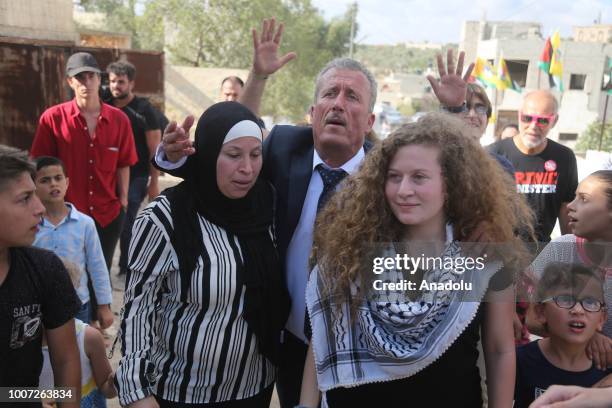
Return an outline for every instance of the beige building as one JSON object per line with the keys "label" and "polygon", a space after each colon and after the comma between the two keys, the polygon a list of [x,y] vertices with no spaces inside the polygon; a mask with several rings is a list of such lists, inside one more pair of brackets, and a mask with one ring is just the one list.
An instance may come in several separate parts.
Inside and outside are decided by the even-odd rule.
{"label": "beige building", "polygon": [[[590,123],[601,118],[606,91],[602,91],[602,82],[608,66],[608,61],[612,56],[612,42],[583,42],[562,39],[560,49],[562,57],[564,93],[553,90],[560,104],[559,121],[550,134],[551,138],[574,148],[577,139]],[[524,93],[537,89],[549,89],[548,75],[538,68],[539,57],[544,47],[545,41],[540,35],[542,29],[538,23],[486,22],[464,22],[460,48],[466,51],[466,60],[473,61],[477,56],[485,59],[496,65],[502,56],[505,60],[512,79],[522,88]],[[497,121],[495,126],[490,125],[486,134],[488,141],[492,141],[506,124],[517,122],[517,114],[523,95],[510,90],[498,91],[487,89],[490,98],[497,106]],[[610,107],[608,114],[612,113]]]}
{"label": "beige building", "polygon": [[40,40],[52,42],[76,43],[78,36],[72,17],[73,4],[72,0],[0,0],[0,36]]}
{"label": "beige building", "polygon": [[128,33],[106,31],[107,29],[106,17],[103,13],[95,12],[85,12],[75,8],[73,12],[73,19],[76,25],[78,33],[78,44],[82,46],[93,47],[131,49],[131,35]]}
{"label": "beige building", "polygon": [[423,95],[429,92],[430,85],[424,74],[393,73],[387,76],[376,78],[379,85],[377,101],[388,103],[393,106],[396,107],[402,104],[410,104],[413,99],[421,99]]}
{"label": "beige building", "polygon": [[404,44],[406,48],[413,48],[423,50],[442,50],[442,45],[440,44],[425,42],[419,42],[421,43],[413,42],[406,42]]}
{"label": "beige building", "polygon": [[58,43],[64,45],[74,44],[79,46],[109,48],[131,49],[131,38],[129,34],[105,31],[105,16],[101,13],[88,13],[76,10],[72,0],[0,0],[0,37],[7,37],[30,40],[35,40],[42,43]]}
{"label": "beige building", "polygon": [[595,42],[599,43],[612,42],[612,25],[596,24],[592,26],[584,26],[586,27],[579,26],[573,27],[573,37],[575,41],[582,42]]}

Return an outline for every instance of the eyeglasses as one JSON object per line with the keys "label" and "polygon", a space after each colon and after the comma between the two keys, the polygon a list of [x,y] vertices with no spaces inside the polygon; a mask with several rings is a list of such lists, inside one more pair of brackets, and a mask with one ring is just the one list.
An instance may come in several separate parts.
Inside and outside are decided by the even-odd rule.
{"label": "eyeglasses", "polygon": [[520,118],[521,122],[531,124],[534,120],[537,126],[543,127],[547,126],[552,122],[556,115],[545,115],[525,114],[521,113]]}
{"label": "eyeglasses", "polygon": [[572,309],[579,302],[585,311],[592,312],[597,312],[604,308],[605,308],[605,303],[598,300],[592,297],[586,297],[579,300],[574,296],[569,294],[562,294],[545,299],[540,302],[542,303],[552,301],[554,301],[557,306],[564,309]]}
{"label": "eyeglasses", "polygon": [[466,107],[465,114],[467,115],[473,109],[476,114],[479,115],[486,115],[487,113],[487,108],[485,105],[481,104],[477,104],[473,105],[467,104]]}

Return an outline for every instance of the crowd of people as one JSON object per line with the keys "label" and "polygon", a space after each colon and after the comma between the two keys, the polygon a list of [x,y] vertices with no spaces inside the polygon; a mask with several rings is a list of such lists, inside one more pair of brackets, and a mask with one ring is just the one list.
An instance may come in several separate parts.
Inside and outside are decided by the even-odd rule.
{"label": "crowd of people", "polygon": [[[612,319],[607,312],[612,296],[612,170],[599,170],[578,183],[577,161],[572,150],[547,137],[559,118],[559,103],[548,89],[525,94],[515,126],[504,127],[500,140],[483,149],[480,142],[493,111],[484,88],[469,82],[473,64],[464,67],[464,53],[437,57],[439,77],[428,77],[442,108],[395,130],[382,141],[372,136],[377,88],[375,77],[358,61],[348,58],[333,59],[318,74],[307,126],[276,125],[268,132],[258,115],[267,80],[297,55],[278,54],[284,27],[269,19],[253,35],[254,61],[246,83],[234,75],[222,80],[220,101],[199,116],[193,140],[189,136],[194,117],[167,124],[150,102],[134,94],[136,68],[123,60],[108,65],[110,99],[100,100],[101,70],[92,54],[79,52],[67,59],[66,78],[75,98],[46,110],[40,118],[29,153],[0,145],[0,387],[71,387],[72,399],[43,400],[45,406],[104,407],[106,399],[118,396],[121,406],[189,408],[269,407],[275,387],[281,407],[404,406],[412,401],[437,407],[612,407]],[[119,273],[126,276],[118,337],[122,356],[115,373],[109,364],[101,331],[113,324],[110,270],[116,244],[120,247]],[[158,179],[160,169],[184,180],[160,194]],[[557,220],[563,235],[550,241]],[[40,406],[41,402],[24,402],[17,406]],[[150,204],[138,212],[146,196]]]}

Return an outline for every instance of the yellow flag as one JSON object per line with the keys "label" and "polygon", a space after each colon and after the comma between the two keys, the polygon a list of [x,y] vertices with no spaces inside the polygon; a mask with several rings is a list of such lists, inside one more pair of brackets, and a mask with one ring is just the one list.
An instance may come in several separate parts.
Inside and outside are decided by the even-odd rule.
{"label": "yellow flag", "polygon": [[562,79],[563,69],[561,61],[561,51],[559,50],[560,44],[560,39],[559,32],[556,30],[554,34],[551,38],[551,44],[553,51],[551,60],[549,73],[553,76],[553,79],[559,88],[560,91],[563,91]]}

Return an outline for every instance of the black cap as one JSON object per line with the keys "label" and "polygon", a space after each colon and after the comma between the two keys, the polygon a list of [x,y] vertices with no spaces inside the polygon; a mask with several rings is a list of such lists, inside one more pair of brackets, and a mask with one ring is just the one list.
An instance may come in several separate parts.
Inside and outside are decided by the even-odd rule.
{"label": "black cap", "polygon": [[70,56],[67,62],[66,67],[66,75],[69,77],[73,77],[80,73],[85,72],[89,72],[102,73],[95,59],[91,54],[84,52],[79,52]]}

